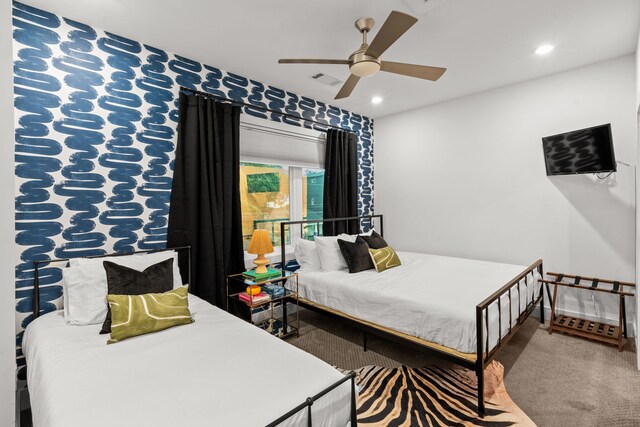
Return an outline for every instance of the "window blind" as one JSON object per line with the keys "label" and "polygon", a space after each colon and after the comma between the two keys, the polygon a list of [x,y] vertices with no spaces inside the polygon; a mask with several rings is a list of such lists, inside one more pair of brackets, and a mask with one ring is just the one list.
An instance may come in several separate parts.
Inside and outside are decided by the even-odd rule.
{"label": "window blind", "polygon": [[319,131],[298,127],[284,123],[280,123],[243,114],[240,127],[240,150],[241,160],[247,162],[258,162],[282,164],[293,166],[315,168],[324,168],[324,162],[326,133]]}

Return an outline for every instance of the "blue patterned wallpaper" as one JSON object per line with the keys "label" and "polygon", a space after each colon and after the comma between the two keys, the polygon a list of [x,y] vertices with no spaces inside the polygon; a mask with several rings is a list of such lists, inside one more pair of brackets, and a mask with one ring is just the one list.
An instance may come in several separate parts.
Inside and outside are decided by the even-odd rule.
{"label": "blue patterned wallpaper", "polygon": [[[16,268],[17,352],[19,364],[24,363],[20,346],[23,330],[32,318],[33,260],[72,257],[165,247],[178,114],[178,86],[184,86],[351,130],[358,135],[359,179],[359,212],[365,214],[373,212],[373,121],[366,117],[234,74],[19,3],[13,2],[16,153],[16,239],[19,257]],[[59,265],[41,268],[41,309],[49,312],[60,306],[62,291]],[[270,120],[323,130],[322,126],[246,107],[244,113]]]}

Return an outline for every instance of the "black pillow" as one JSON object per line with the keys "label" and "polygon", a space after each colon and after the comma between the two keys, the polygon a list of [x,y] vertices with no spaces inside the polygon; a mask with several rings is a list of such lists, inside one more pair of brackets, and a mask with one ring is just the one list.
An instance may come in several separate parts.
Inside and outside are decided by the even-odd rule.
{"label": "black pillow", "polygon": [[[140,271],[108,261],[103,262],[107,277],[108,290],[108,294],[117,295],[140,295],[150,293],[163,293],[172,290],[174,282],[173,277],[173,257],[166,260],[150,266],[143,271]],[[111,311],[108,309],[107,315],[102,327],[100,334],[106,334],[111,332]]]}
{"label": "black pillow", "polygon": [[375,268],[369,253],[369,247],[365,240],[362,237],[358,236],[355,242],[351,242],[340,239],[337,240],[342,254],[345,259],[347,265],[350,273],[355,273]]}
{"label": "black pillow", "polygon": [[372,234],[369,236],[361,236],[365,241],[371,249],[380,249],[389,246],[385,240],[376,231],[372,231]]}

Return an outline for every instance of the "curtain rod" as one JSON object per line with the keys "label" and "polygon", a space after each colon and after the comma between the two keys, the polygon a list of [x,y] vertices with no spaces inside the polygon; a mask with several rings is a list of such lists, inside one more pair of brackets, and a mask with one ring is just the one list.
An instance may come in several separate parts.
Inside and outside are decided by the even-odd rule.
{"label": "curtain rod", "polygon": [[223,97],[206,92],[200,91],[182,86],[180,86],[180,91],[187,92],[202,96],[214,98],[222,102],[227,102],[238,105],[241,105],[245,107],[256,109],[280,115],[281,116],[293,119],[311,122],[321,126],[352,132],[351,130],[345,129],[329,124],[324,123],[311,119],[301,117],[264,107],[258,106],[240,101],[238,101]]}

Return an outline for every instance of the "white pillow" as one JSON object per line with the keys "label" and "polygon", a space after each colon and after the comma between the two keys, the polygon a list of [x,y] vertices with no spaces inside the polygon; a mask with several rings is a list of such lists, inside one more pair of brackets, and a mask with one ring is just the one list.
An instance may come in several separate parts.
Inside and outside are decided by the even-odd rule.
{"label": "white pillow", "polygon": [[306,270],[321,270],[322,266],[318,250],[314,241],[312,241],[301,239],[296,244],[294,251],[296,260],[300,266]]}
{"label": "white pillow", "polygon": [[106,299],[107,291],[107,282],[99,276],[95,274],[95,267],[92,265],[80,265],[62,269],[63,278],[64,300],[64,314],[65,322],[70,325],[87,325],[104,323],[107,313],[107,303]]}
{"label": "white pillow", "polygon": [[140,271],[144,270],[150,266],[173,257],[173,278],[174,284],[173,288],[176,289],[183,286],[178,264],[178,255],[176,251],[170,250],[151,253],[93,258],[72,258],[70,261],[70,266],[90,265],[94,267],[96,275],[103,277],[105,284],[107,279],[103,264],[104,261],[108,261]]}
{"label": "white pillow", "polygon": [[339,239],[351,242],[355,242],[357,236],[353,236],[346,234],[341,234],[338,236],[329,236],[325,237],[319,236],[315,236],[315,243],[318,251],[323,271],[339,271],[347,268],[347,265],[341,252],[337,240]]}
{"label": "white pillow", "polygon": [[183,286],[178,266],[178,254],[174,251],[162,251],[152,253],[121,256],[115,256],[96,258],[74,258],[70,260],[70,267],[63,269],[64,315],[66,323],[70,325],[86,325],[104,322],[107,312],[107,303],[106,298],[108,291],[107,275],[103,265],[103,261],[108,261],[140,271],[144,270],[150,266],[168,259],[173,258],[173,275],[174,289]]}

